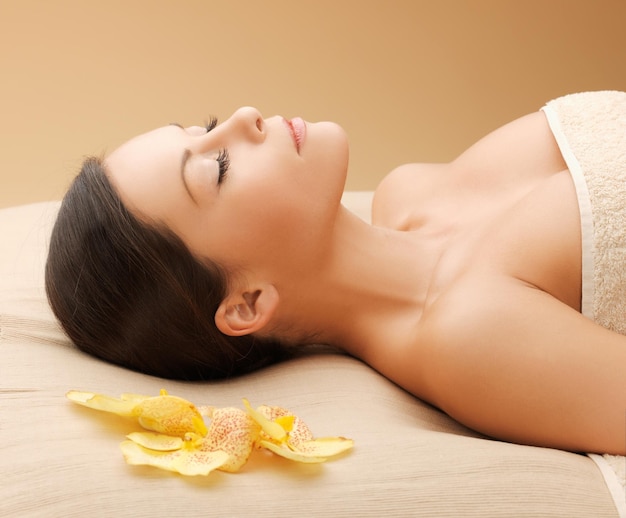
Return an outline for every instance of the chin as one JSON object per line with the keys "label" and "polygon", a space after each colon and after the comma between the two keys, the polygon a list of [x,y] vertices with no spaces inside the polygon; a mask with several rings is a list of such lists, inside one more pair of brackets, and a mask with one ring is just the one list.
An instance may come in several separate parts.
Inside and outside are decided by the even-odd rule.
{"label": "chin", "polygon": [[349,142],[348,137],[344,129],[337,124],[333,123],[335,134],[335,143],[337,147],[337,163],[341,164],[339,177],[341,182],[340,194],[342,193],[345,187],[345,183],[347,178],[349,159]]}
{"label": "chin", "polygon": [[348,170],[349,148],[347,134],[341,126],[333,122],[324,121],[307,125],[307,139],[301,154],[310,163],[311,169],[317,178],[313,182],[321,189],[317,193],[318,201],[324,205],[329,203],[339,205],[345,186]]}
{"label": "chin", "polygon": [[348,142],[347,134],[343,128],[338,124],[334,122],[326,121],[314,123],[315,130],[328,136],[327,137],[332,139],[336,139],[344,143],[345,146],[347,146]]}
{"label": "chin", "polygon": [[323,157],[327,167],[336,171],[338,170],[343,171],[343,182],[345,183],[348,168],[349,150],[349,144],[347,135],[345,131],[339,124],[332,122],[319,122],[311,126],[309,134],[311,144],[315,143],[324,149]]}

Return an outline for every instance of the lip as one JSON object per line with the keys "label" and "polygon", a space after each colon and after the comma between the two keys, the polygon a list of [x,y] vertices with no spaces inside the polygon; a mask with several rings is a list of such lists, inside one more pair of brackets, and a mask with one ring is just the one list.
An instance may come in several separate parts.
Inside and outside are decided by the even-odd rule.
{"label": "lip", "polygon": [[288,128],[295,145],[298,155],[306,137],[306,124],[304,120],[300,117],[296,117],[289,120],[283,119]]}

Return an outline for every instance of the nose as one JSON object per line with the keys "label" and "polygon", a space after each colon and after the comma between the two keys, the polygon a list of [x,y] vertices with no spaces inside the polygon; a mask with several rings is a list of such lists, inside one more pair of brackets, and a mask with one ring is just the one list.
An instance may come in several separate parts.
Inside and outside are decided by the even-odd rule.
{"label": "nose", "polygon": [[256,108],[250,107],[242,107],[235,111],[228,121],[228,125],[234,130],[241,133],[244,136],[256,142],[260,142],[264,140],[265,136],[265,126],[263,118],[261,114]]}

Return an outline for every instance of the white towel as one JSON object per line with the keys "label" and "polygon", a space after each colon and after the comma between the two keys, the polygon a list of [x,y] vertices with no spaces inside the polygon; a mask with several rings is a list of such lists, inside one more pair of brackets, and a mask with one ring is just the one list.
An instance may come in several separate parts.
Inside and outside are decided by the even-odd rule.
{"label": "white towel", "polygon": [[[582,238],[582,313],[600,325],[626,335],[626,92],[601,91],[573,94],[550,101],[543,110],[575,184],[580,211]],[[622,456],[604,455],[589,455],[599,467],[613,496],[620,517],[626,518],[626,458]]]}
{"label": "white towel", "polygon": [[605,327],[626,335],[626,92],[603,91],[573,94],[551,101],[543,108],[553,133],[574,180],[579,202],[583,243],[583,314]]}

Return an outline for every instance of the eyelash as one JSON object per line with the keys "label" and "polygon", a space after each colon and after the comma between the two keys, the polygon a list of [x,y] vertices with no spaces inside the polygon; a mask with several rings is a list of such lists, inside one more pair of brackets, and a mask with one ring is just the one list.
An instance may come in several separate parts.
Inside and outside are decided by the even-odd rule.
{"label": "eyelash", "polygon": [[[228,151],[225,149],[221,149],[216,159],[218,163],[219,167],[218,181],[218,185],[222,183],[226,176],[229,168],[230,162]],[[218,123],[218,119],[212,116],[205,124],[205,126],[207,133],[211,131],[216,127]]]}
{"label": "eyelash", "polygon": [[228,172],[230,161],[228,151],[225,149],[220,150],[218,155],[217,160],[219,167],[218,181],[218,185],[222,183],[226,176]]}
{"label": "eyelash", "polygon": [[214,129],[217,125],[219,120],[215,117],[210,117],[209,121],[205,122],[204,126],[207,132],[207,133]]}

